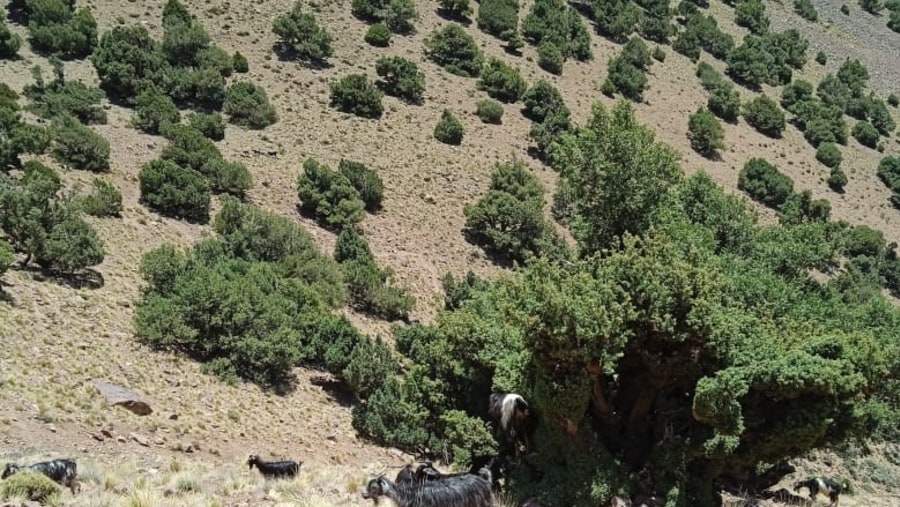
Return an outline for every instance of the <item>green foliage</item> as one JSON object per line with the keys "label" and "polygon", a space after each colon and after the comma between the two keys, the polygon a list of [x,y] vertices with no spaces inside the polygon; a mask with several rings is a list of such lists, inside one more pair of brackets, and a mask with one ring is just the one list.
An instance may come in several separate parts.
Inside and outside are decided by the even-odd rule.
{"label": "green foliage", "polygon": [[9,167],[16,167],[20,165],[19,155],[23,153],[41,154],[49,147],[51,140],[50,132],[45,128],[25,123],[22,119],[16,93],[4,85],[1,89],[4,93],[0,100],[0,172],[4,172]]}
{"label": "green foliage", "polygon": [[451,273],[447,272],[441,280],[444,293],[444,309],[449,310],[455,310],[460,308],[464,302],[472,298],[474,292],[488,289],[490,285],[487,281],[477,276],[473,271],[469,270],[458,282]]}
{"label": "green foliage", "polygon": [[[644,52],[639,50],[635,52],[628,51],[629,46],[625,45],[621,54],[609,60],[607,79],[614,89],[630,99],[638,102],[642,101],[642,92],[647,88],[647,79],[642,66]],[[650,61],[648,52],[646,61]],[[643,44],[639,43],[638,48]]]}
{"label": "green foliage", "polygon": [[504,110],[502,104],[492,99],[485,99],[479,101],[476,106],[476,114],[484,123],[491,124],[501,124]]}
{"label": "green foliage", "polygon": [[738,188],[744,191],[752,198],[770,207],[778,208],[793,194],[793,182],[789,177],[779,172],[777,168],[762,158],[750,158],[739,173]]}
{"label": "green foliage", "polygon": [[830,219],[831,205],[826,199],[813,199],[810,191],[806,190],[800,193],[793,193],[788,198],[781,206],[778,213],[780,223],[787,225],[795,225],[810,222],[818,222],[825,223]]}
{"label": "green foliage", "polygon": [[786,125],[786,121],[785,116],[776,102],[765,95],[760,95],[745,104],[744,107],[743,115],[748,124],[758,131],[770,137],[776,138],[780,137]]}
{"label": "green foliage", "polygon": [[249,71],[249,66],[248,62],[246,58],[243,54],[236,50],[232,57],[232,65],[234,72],[241,73],[245,73]]}
{"label": "green foliage", "polygon": [[51,119],[61,114],[67,114],[77,117],[83,124],[104,124],[107,120],[107,115],[100,103],[105,97],[103,91],[94,87],[90,87],[79,81],[66,81],[63,71],[63,63],[54,57],[51,57],[51,63],[54,67],[55,79],[48,84],[44,83],[40,66],[35,66],[32,70],[36,83],[25,86],[24,93],[32,102],[28,109],[44,119]]}
{"label": "green foliage", "polygon": [[392,32],[404,34],[410,33],[413,29],[412,21],[419,17],[414,4],[411,0],[351,0],[351,12],[356,17],[369,22],[383,22]]}
{"label": "green foliage", "polygon": [[364,339],[360,341],[349,356],[349,362],[342,374],[348,384],[360,398],[367,399],[385,384],[387,380],[398,372],[398,365],[391,348],[378,337],[376,340]]}
{"label": "green foliage", "polygon": [[54,119],[51,126],[53,137],[52,155],[60,163],[70,165],[75,168],[97,172],[107,171],[109,167],[110,146],[108,141],[88,127],[84,125],[75,117],[65,114],[61,114]]}
{"label": "green foliage", "polygon": [[188,126],[202,133],[204,137],[214,141],[218,141],[224,139],[225,131],[225,123],[220,113],[190,113],[186,118]]}
{"label": "green foliage", "polygon": [[147,86],[135,99],[135,110],[133,122],[136,127],[150,134],[159,134],[162,126],[167,123],[176,124],[180,122],[181,118],[179,110],[171,99],[155,86]]}
{"label": "green foliage", "polygon": [[392,56],[379,58],[376,62],[376,72],[382,79],[381,84],[383,89],[387,94],[399,97],[410,103],[419,104],[423,101],[423,96],[425,89],[425,79],[424,75],[413,62],[403,57]]}
{"label": "green foliage", "polygon": [[162,86],[175,103],[182,107],[204,109],[220,109],[226,97],[226,86],[225,79],[218,69],[208,68],[168,67],[162,77]]}
{"label": "green foliage", "polygon": [[870,123],[865,121],[861,121],[856,123],[851,132],[852,136],[861,144],[871,148],[875,148],[879,139],[879,135],[878,130]]}
{"label": "green foliage", "polygon": [[209,186],[202,174],[195,170],[187,167],[182,167],[168,160],[154,160],[143,165],[138,175],[141,195],[140,202],[163,215],[199,223],[207,223],[209,219],[210,195]]}
{"label": "green foliage", "polygon": [[297,179],[298,196],[301,202],[300,207],[303,212],[311,214],[320,223],[326,226],[338,229],[352,225],[362,220],[365,213],[365,204],[358,191],[344,174],[333,170],[311,158],[304,160],[303,171]]}
{"label": "green foliage", "polygon": [[348,179],[350,183],[359,193],[360,197],[365,204],[365,209],[370,212],[374,212],[380,209],[383,196],[384,188],[383,182],[376,172],[370,169],[363,164],[359,162],[341,159],[338,166],[339,172]]}
{"label": "green foliage", "polygon": [[653,51],[652,53],[652,57],[656,60],[660,62],[664,62],[666,58],[666,53],[664,49],[663,50],[661,46],[656,46]]}
{"label": "green foliage", "polygon": [[556,44],[549,40],[543,40],[538,47],[538,66],[552,74],[561,75],[565,59],[562,51]]}
{"label": "green foliage", "polygon": [[709,110],[718,117],[728,122],[736,122],[740,113],[741,105],[739,93],[730,82],[723,81],[712,89],[707,105]]}
{"label": "green foliage", "polygon": [[889,19],[887,23],[888,28],[895,32],[900,33],[900,8],[896,9],[892,9],[889,14]]}
{"label": "green foliage", "polygon": [[476,18],[478,28],[493,36],[503,38],[503,36],[509,32],[513,32],[517,29],[518,23],[518,0],[480,0]]}
{"label": "green foliage", "polygon": [[831,189],[837,192],[843,192],[844,188],[848,182],[847,176],[839,166],[836,166],[831,169],[828,179],[827,178],[827,183]]}
{"label": "green foliage", "polygon": [[331,56],[333,51],[332,46],[333,36],[324,28],[320,26],[316,18],[311,12],[304,12],[302,1],[295,1],[290,12],[274,19],[272,30],[277,37],[282,48],[296,54],[300,59],[310,62],[321,62]]}
{"label": "green foliage", "polygon": [[[12,267],[16,260],[15,254],[12,246],[5,239],[0,239],[0,279],[7,272],[10,267]],[[0,282],[0,293],[3,293],[3,284],[1,279]]]}
{"label": "green foliage", "polygon": [[785,86],[782,90],[781,106],[791,112],[797,112],[796,106],[802,103],[813,99],[813,88],[812,84],[804,80],[795,80]]}
{"label": "green foliage", "polygon": [[478,89],[486,91],[489,96],[506,103],[513,103],[519,100],[528,88],[528,86],[517,67],[510,66],[501,60],[496,58],[491,58],[485,65],[481,72],[481,77],[477,83]]}
{"label": "green foliage", "polygon": [[79,204],[80,209],[89,215],[100,217],[118,216],[122,210],[122,197],[121,193],[115,185],[101,178],[93,178],[92,183],[93,191],[80,199]]}
{"label": "green foliage", "polygon": [[827,56],[825,52],[824,51],[820,51],[816,54],[815,61],[821,65],[825,65],[827,62]]}
{"label": "green foliage", "polygon": [[473,11],[469,0],[439,0],[439,12],[448,17],[456,19],[466,19],[471,15]]}
{"label": "green foliage", "polygon": [[897,108],[896,107],[900,106],[900,97],[899,97],[894,93],[890,93],[892,94],[889,94],[887,99],[887,103],[893,107]]}
{"label": "green foliage", "polygon": [[32,45],[36,50],[69,58],[83,58],[89,55],[97,44],[97,24],[89,8],[81,8],[75,12],[74,4],[63,0],[26,0],[24,4],[28,15],[28,27]]}
{"label": "green foliage", "polygon": [[884,8],[884,4],[879,0],[858,0],[860,7],[867,12],[874,15],[879,15]]}
{"label": "green foliage", "polygon": [[811,0],[794,0],[793,4],[794,12],[810,22],[816,22],[818,19],[818,14]]}
{"label": "green foliage", "polygon": [[465,77],[476,77],[480,74],[484,58],[482,52],[471,36],[462,28],[455,24],[449,24],[432,33],[425,41],[426,53],[430,59],[451,73]]}
{"label": "green foliage", "polygon": [[341,230],[336,239],[333,257],[336,262],[341,263],[354,260],[374,262],[375,258],[369,247],[368,243],[365,238],[361,235],[352,227],[346,227]]}
{"label": "green foliage", "polygon": [[641,17],[641,10],[631,0],[594,0],[591,4],[594,19],[598,32],[616,42],[622,42],[634,31]]}
{"label": "green foliage", "polygon": [[17,58],[19,49],[20,49],[22,40],[19,36],[11,31],[8,26],[5,19],[0,18],[0,59],[13,59]]}
{"label": "green foliage", "polygon": [[390,45],[391,35],[389,28],[383,23],[377,23],[372,25],[368,28],[364,37],[365,42],[376,47],[387,47]]}
{"label": "green foliage", "polygon": [[345,227],[338,236],[333,257],[340,263],[349,291],[353,306],[360,310],[388,320],[405,319],[415,302],[414,298],[406,289],[394,285],[392,280],[393,272],[389,269],[379,268],[366,240],[351,227]]}
{"label": "green foliage", "polygon": [[724,133],[721,125],[716,117],[710,112],[704,108],[700,108],[689,117],[688,128],[688,138],[693,149],[705,156],[713,156],[717,150],[724,148]]}
{"label": "green foliage", "polygon": [[62,493],[60,486],[48,477],[40,473],[28,472],[23,472],[13,475],[0,483],[0,498],[9,500],[14,499],[24,499],[46,505],[55,505],[59,503]]}
{"label": "green foliage", "polygon": [[377,119],[381,117],[383,113],[382,97],[383,93],[363,74],[350,74],[331,84],[330,89],[330,105],[341,111],[365,118]]}
{"label": "green foliage", "polygon": [[552,84],[543,79],[538,81],[533,85],[524,93],[522,98],[524,105],[523,114],[533,121],[540,123],[549,115],[556,111],[562,110],[569,111],[565,105],[561,94]]}
{"label": "green foliage", "polygon": [[215,145],[199,131],[189,126],[178,124],[167,124],[161,133],[171,142],[164,149],[161,155],[162,159],[169,160],[182,167],[189,168],[204,174],[211,174],[210,165],[214,160],[222,160],[222,154]]}
{"label": "green foliage", "polygon": [[276,122],[277,116],[274,107],[270,104],[265,90],[261,87],[249,82],[237,82],[228,87],[224,104],[223,111],[229,115],[229,122],[254,129],[262,129]]}
{"label": "green foliage", "polygon": [[461,144],[464,133],[463,125],[449,109],[444,109],[440,119],[436,125],[432,136],[439,141],[446,144],[457,145]]}
{"label": "green foliage", "polygon": [[891,201],[895,207],[900,208],[900,156],[885,156],[879,163],[876,174],[885,185],[894,192]]}
{"label": "green foliage", "polygon": [[741,0],[737,2],[735,9],[735,20],[736,24],[749,29],[751,33],[758,35],[763,35],[768,31],[769,25],[769,20],[766,14],[765,5],[759,0]]}
{"label": "green foliage", "polygon": [[743,43],[728,54],[727,59],[727,73],[740,82],[752,88],[757,88],[764,83],[774,86],[783,85],[789,83],[792,77],[792,69],[801,68],[805,61],[805,53],[809,43],[802,38],[798,31],[791,29],[780,33],[767,33],[761,36],[749,35],[744,39]]}
{"label": "green foliage", "polygon": [[706,91],[711,91],[725,81],[724,80],[723,76],[707,62],[699,62],[695,75],[700,79],[701,84]]}
{"label": "green foliage", "polygon": [[111,97],[130,102],[148,82],[159,82],[166,62],[159,43],[152,38],[146,28],[141,25],[131,25],[129,26],[116,26],[103,34],[91,60],[100,80],[100,86]]}
{"label": "green foliage", "polygon": [[849,15],[850,11],[848,6],[846,4],[842,4],[840,8],[841,13],[842,13],[845,15]]}
{"label": "green foliage", "polygon": [[830,143],[823,143],[819,145],[816,151],[816,159],[826,166],[833,169],[839,167],[842,161],[842,155],[836,144],[828,142]]}
{"label": "green foliage", "polygon": [[523,37],[540,48],[545,46],[544,53],[552,53],[553,58],[546,58],[552,54],[545,55],[545,59],[555,62],[558,54],[559,65],[551,66],[561,68],[564,60],[570,56],[582,61],[592,59],[590,36],[586,26],[579,13],[571,6],[560,0],[540,0],[533,3],[531,10],[522,22],[522,31]]}

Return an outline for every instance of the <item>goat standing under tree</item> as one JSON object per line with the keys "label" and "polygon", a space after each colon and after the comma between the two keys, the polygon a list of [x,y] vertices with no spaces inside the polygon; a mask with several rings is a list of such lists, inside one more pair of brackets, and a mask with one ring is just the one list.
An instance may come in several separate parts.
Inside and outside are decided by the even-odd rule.
{"label": "goat standing under tree", "polygon": [[520,445],[524,446],[525,452],[530,451],[530,436],[534,429],[535,418],[528,404],[521,395],[513,393],[492,393],[490,396],[488,413],[494,421],[499,423],[499,428],[504,444],[512,447],[513,455],[518,459],[520,452]]}
{"label": "goat standing under tree", "polygon": [[376,477],[370,480],[365,490],[361,494],[364,499],[370,499],[377,504],[381,497],[387,497],[400,507],[492,507],[493,503],[490,482],[482,476],[468,473],[443,475],[421,482],[415,481],[408,483],[395,483],[383,476]]}
{"label": "goat standing under tree", "polygon": [[805,487],[809,490],[811,500],[815,502],[819,492],[826,494],[830,500],[830,505],[837,507],[840,495],[843,490],[849,489],[849,485],[846,481],[839,483],[830,479],[819,477],[813,477],[801,481],[797,481],[794,485],[794,490],[799,492],[799,490]]}

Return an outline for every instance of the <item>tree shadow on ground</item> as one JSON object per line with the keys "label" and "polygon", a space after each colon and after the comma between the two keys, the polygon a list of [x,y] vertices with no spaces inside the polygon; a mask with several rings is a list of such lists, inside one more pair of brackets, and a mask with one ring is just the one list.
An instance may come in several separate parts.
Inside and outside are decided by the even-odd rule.
{"label": "tree shadow on ground", "polygon": [[489,260],[496,266],[509,269],[516,267],[517,263],[513,260],[499,252],[480,236],[467,228],[463,228],[461,231],[466,241],[471,245],[479,247],[485,255],[485,257]]}
{"label": "tree shadow on ground", "polygon": [[348,408],[352,407],[356,400],[355,395],[348,385],[328,375],[324,374],[312,377],[310,381],[312,384],[322,388],[324,392],[328,395],[329,399],[339,404],[341,407]]}
{"label": "tree shadow on ground", "polygon": [[448,21],[456,22],[468,28],[473,23],[471,19],[467,16],[457,14],[450,11],[442,8],[437,8],[436,12],[438,16]]}
{"label": "tree shadow on ground", "polygon": [[93,269],[88,268],[76,273],[65,273],[54,270],[41,268],[24,268],[31,273],[32,279],[39,282],[48,281],[64,286],[75,289],[80,289],[85,288],[93,290],[101,288],[105,285],[105,279],[101,273]]}
{"label": "tree shadow on ground", "polygon": [[277,43],[272,46],[273,51],[281,62],[296,62],[312,70],[326,70],[334,67],[331,63],[324,59],[312,59],[302,58],[297,51],[290,47],[280,43]]}

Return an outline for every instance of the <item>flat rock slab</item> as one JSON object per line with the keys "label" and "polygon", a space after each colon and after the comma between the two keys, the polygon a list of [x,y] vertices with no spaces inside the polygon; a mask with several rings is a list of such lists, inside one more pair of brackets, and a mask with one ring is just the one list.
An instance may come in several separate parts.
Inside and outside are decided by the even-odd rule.
{"label": "flat rock slab", "polygon": [[111,405],[120,406],[140,416],[150,415],[153,411],[149,404],[138,394],[120,386],[104,382],[94,382],[94,385],[98,390]]}

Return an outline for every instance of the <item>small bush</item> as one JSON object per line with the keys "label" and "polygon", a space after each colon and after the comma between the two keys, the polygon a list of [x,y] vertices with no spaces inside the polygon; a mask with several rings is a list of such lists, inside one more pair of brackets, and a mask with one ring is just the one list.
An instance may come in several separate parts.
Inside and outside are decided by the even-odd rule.
{"label": "small bush", "polygon": [[54,505],[58,503],[62,492],[60,486],[44,475],[39,473],[20,472],[0,482],[0,498],[7,499],[22,498],[30,501],[48,505]]}
{"label": "small bush", "polygon": [[241,73],[245,73],[249,71],[249,65],[248,61],[244,55],[237,50],[232,57],[232,64],[234,72]]}
{"label": "small bush", "polygon": [[445,68],[448,72],[465,77],[477,77],[481,71],[483,59],[482,52],[472,37],[462,28],[455,24],[450,24],[432,33],[425,41],[427,55],[432,61]]}
{"label": "small bush", "polygon": [[506,103],[513,103],[519,100],[527,89],[527,85],[518,68],[510,66],[501,60],[496,58],[491,58],[487,63],[481,73],[481,78],[477,84],[478,89],[486,91],[489,96]]}
{"label": "small bush", "polygon": [[[89,8],[82,8],[77,11],[73,11],[73,6],[61,0],[49,0],[42,2],[33,2],[28,27],[31,38],[32,46],[39,51],[75,58],[83,58],[90,55],[97,43],[97,23]],[[39,10],[50,9],[40,13]]]}
{"label": "small bush", "polygon": [[364,40],[369,44],[376,47],[387,47],[390,45],[391,35],[389,28],[383,23],[377,23],[370,26],[364,36]]}
{"label": "small bush", "polygon": [[814,99],[813,95],[814,89],[812,84],[807,81],[798,79],[785,86],[782,91],[781,106],[785,109],[796,114],[797,110],[796,106],[801,103]]}
{"label": "small bush", "polygon": [[463,127],[460,121],[454,116],[450,110],[444,109],[440,119],[435,128],[433,134],[434,138],[441,142],[446,144],[457,145],[461,144],[463,136]]}
{"label": "small bush", "polygon": [[550,114],[556,112],[564,112],[568,115],[569,111],[560,92],[548,81],[541,79],[525,92],[522,98],[524,105],[523,114],[532,121],[540,123]]}
{"label": "small bush", "polygon": [[365,204],[358,191],[347,177],[310,158],[303,163],[303,170],[297,181],[298,196],[301,202],[300,209],[314,216],[317,221],[326,226],[338,229],[352,225],[362,220],[364,216]]}
{"label": "small bush", "polygon": [[539,44],[537,52],[538,56],[538,63],[539,67],[552,74],[561,75],[565,59],[562,50],[553,42],[549,39],[545,39]]}
{"label": "small bush", "polygon": [[279,39],[279,44],[284,48],[296,54],[300,59],[311,62],[321,62],[333,54],[332,46],[333,36],[324,28],[320,26],[315,16],[309,12],[304,12],[302,2],[296,1],[289,13],[278,17],[274,20],[272,30]]}
{"label": "small bush", "polygon": [[843,192],[845,186],[848,182],[848,179],[846,175],[839,166],[837,166],[831,169],[827,182],[831,189],[837,192]]}
{"label": "small bush", "polygon": [[33,67],[32,72],[36,83],[24,86],[24,95],[33,101],[27,108],[44,119],[52,119],[60,114],[69,114],[75,117],[84,124],[105,124],[107,120],[106,111],[101,107],[101,102],[105,95],[103,91],[97,88],[88,86],[79,81],[66,80],[64,75],[62,62],[56,57],[51,57],[50,61],[54,68],[55,78],[50,84],[45,84],[40,66]]}
{"label": "small bush", "polygon": [[222,114],[217,113],[192,113],[187,116],[187,125],[199,131],[207,138],[214,141],[218,141],[224,139],[225,131],[225,123]]}
{"label": "small bush", "polygon": [[858,4],[860,5],[862,9],[871,14],[878,16],[884,8],[884,4],[879,0],[858,0]]}
{"label": "small bush", "polygon": [[209,186],[203,175],[193,169],[181,167],[168,160],[154,160],[143,165],[139,174],[140,202],[163,215],[199,223],[207,223],[209,219],[210,195]]}
{"label": "small bush", "polygon": [[17,57],[21,44],[21,38],[10,30],[6,22],[5,18],[0,17],[0,59],[13,59]]}
{"label": "small bush", "polygon": [[489,34],[500,37],[509,32],[516,30],[518,23],[518,0],[480,0],[476,20],[478,28]]}
{"label": "small bush", "polygon": [[709,91],[711,91],[724,82],[723,76],[708,63],[706,62],[700,62],[697,67],[696,73],[695,74],[699,79],[703,88]]}
{"label": "small bush", "polygon": [[365,209],[370,212],[380,209],[383,196],[384,188],[383,182],[376,172],[370,169],[363,164],[359,162],[341,159],[338,168],[339,172],[346,177],[352,186],[358,191],[360,196],[365,204]]}
{"label": "small bush", "polygon": [[484,99],[477,103],[476,115],[485,123],[492,124],[501,124],[504,110],[500,103],[491,99]]}
{"label": "small bush", "polygon": [[743,113],[744,117],[749,124],[758,131],[770,137],[776,138],[780,137],[786,125],[785,115],[774,101],[765,95],[760,95],[745,104]]}
{"label": "small bush", "polygon": [[643,71],[628,61],[622,54],[611,59],[609,63],[608,81],[611,85],[613,89],[621,93],[630,99],[638,102],[642,100],[642,92],[647,88],[647,78]]}
{"label": "small bush", "polygon": [[135,112],[133,120],[133,124],[138,128],[150,134],[159,134],[161,126],[166,123],[177,124],[181,119],[179,110],[172,100],[155,86],[148,86],[145,90],[138,95],[135,100]]}
{"label": "small bush", "polygon": [[845,4],[842,4],[839,11],[845,15],[849,15],[850,13],[849,7]]}
{"label": "small bush", "polygon": [[896,107],[900,106],[900,99],[895,93],[891,93],[887,98],[887,103],[893,107],[897,108]]}
{"label": "small bush", "polygon": [[469,17],[473,11],[469,0],[439,0],[439,11],[446,16],[458,19],[464,19]]}
{"label": "small bush", "polygon": [[664,62],[666,58],[666,54],[665,50],[661,47],[660,46],[656,46],[653,51],[652,53],[652,57],[656,60],[660,62]]}
{"label": "small bush", "polygon": [[754,34],[759,35],[765,34],[768,30],[769,26],[769,20],[766,14],[764,4],[759,0],[740,0],[735,7],[735,23],[739,26],[747,28]]}
{"label": "small bush", "polygon": [[827,142],[819,145],[816,151],[816,159],[826,166],[833,169],[834,168],[839,167],[842,161],[842,154],[835,143]]}
{"label": "small bush", "polygon": [[425,86],[424,74],[419,71],[416,64],[402,57],[380,57],[376,63],[376,72],[382,79],[382,88],[387,94],[399,97],[410,103],[417,104],[422,103]]}
{"label": "small bush", "polygon": [[776,209],[782,205],[793,192],[793,182],[789,177],[779,172],[776,167],[765,160],[760,158],[750,158],[739,173],[738,188],[746,193],[755,200]]}
{"label": "small bush", "polygon": [[239,162],[230,162],[220,158],[210,160],[203,168],[202,174],[207,177],[211,191],[215,193],[226,193],[242,199],[245,195],[246,191],[252,186],[252,179],[248,170],[244,164]]}
{"label": "small bush", "polygon": [[109,167],[110,144],[106,139],[81,123],[77,118],[65,114],[56,117],[52,123],[51,127],[53,134],[53,145],[52,154],[57,161],[63,164],[67,164],[77,169],[82,169],[96,172],[107,171]]}
{"label": "small bush", "polygon": [[144,84],[150,81],[158,81],[166,62],[159,43],[152,38],[146,27],[139,25],[117,26],[104,33],[96,50],[90,59],[97,72],[101,86],[110,96],[129,101],[141,90]]}
{"label": "small bush", "polygon": [[122,197],[121,193],[116,186],[103,179],[95,178],[92,182],[93,192],[82,198],[80,202],[81,210],[90,215],[100,217],[119,216],[122,210]]}
{"label": "small bush", "polygon": [[713,89],[708,101],[708,107],[711,112],[720,118],[728,122],[736,122],[740,113],[741,106],[739,93],[731,83],[723,81]]}
{"label": "small bush", "polygon": [[199,131],[189,126],[178,124],[163,129],[162,133],[171,142],[162,150],[161,159],[168,160],[182,167],[193,169],[203,174],[209,173],[208,166],[213,160],[222,160],[222,154],[212,141],[207,138]]}
{"label": "small bush", "polygon": [[383,115],[382,92],[363,74],[352,74],[344,77],[330,86],[330,105],[343,112],[350,113],[362,117],[376,119]]}
{"label": "small bush", "polygon": [[821,65],[825,65],[827,62],[827,56],[825,52],[823,51],[819,51],[816,56],[815,59],[816,62]]}
{"label": "small bush", "polygon": [[724,148],[724,133],[721,125],[716,117],[706,109],[701,108],[690,116],[687,135],[694,150],[703,155],[708,157],[714,155],[717,150]]}
{"label": "small bush", "polygon": [[811,0],[794,0],[793,5],[795,13],[796,13],[805,19],[812,22],[816,22],[818,18],[818,14]]}
{"label": "small bush", "polygon": [[261,87],[249,82],[238,82],[231,85],[227,90],[223,110],[229,117],[229,122],[254,129],[261,129],[276,122],[277,116],[274,107],[270,104],[265,90]]}
{"label": "small bush", "polygon": [[870,123],[866,121],[859,121],[853,128],[851,132],[852,136],[862,145],[872,148],[876,148],[880,136],[878,130]]}

